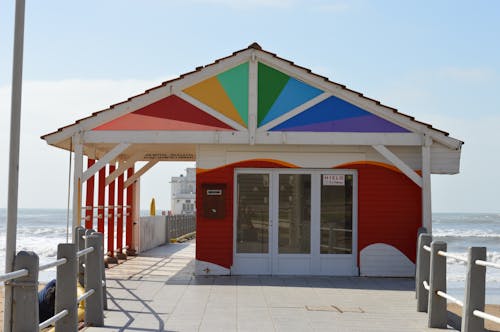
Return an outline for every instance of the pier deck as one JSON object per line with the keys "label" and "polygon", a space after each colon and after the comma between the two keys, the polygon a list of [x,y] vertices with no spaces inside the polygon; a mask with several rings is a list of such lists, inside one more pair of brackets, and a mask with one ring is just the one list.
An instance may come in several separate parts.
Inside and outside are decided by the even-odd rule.
{"label": "pier deck", "polygon": [[119,331],[271,331],[385,331],[443,331],[427,328],[427,315],[416,311],[413,279],[397,278],[249,276],[234,276],[202,277],[193,275],[195,244],[191,243],[171,244],[154,249],[107,270],[108,311],[105,312],[105,328],[86,328],[86,332]]}

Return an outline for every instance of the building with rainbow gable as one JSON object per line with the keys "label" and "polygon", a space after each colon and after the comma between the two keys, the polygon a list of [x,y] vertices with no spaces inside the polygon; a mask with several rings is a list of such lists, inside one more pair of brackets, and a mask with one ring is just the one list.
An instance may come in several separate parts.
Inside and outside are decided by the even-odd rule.
{"label": "building with rainbow gable", "polygon": [[[99,171],[99,194],[118,180],[118,201],[121,195],[126,242],[108,244],[108,251],[134,247],[133,223],[138,217],[139,195],[135,189],[142,174],[159,162],[180,160],[196,162],[196,273],[201,274],[254,274],[414,276],[417,232],[421,226],[432,232],[431,207],[431,174],[455,174],[459,172],[462,142],[435,128],[295,64],[263,49],[255,43],[247,48],[176,78],[43,137],[48,144],[75,152],[73,208],[75,225],[84,217],[79,214],[82,206],[93,206],[94,179]],[[102,213],[97,226],[111,221]],[[148,162],[140,169],[133,168],[138,161]],[[91,221],[96,217],[91,215],[86,227],[96,227]],[[104,195],[98,206],[108,205]],[[88,161],[84,171],[84,155]]]}

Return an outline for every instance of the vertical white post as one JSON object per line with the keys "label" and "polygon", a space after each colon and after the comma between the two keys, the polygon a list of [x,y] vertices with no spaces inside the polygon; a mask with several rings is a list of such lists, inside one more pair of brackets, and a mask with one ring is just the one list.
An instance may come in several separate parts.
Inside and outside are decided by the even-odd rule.
{"label": "vertical white post", "polygon": [[430,150],[432,143],[432,139],[424,135],[424,141],[422,147],[422,226],[426,228],[428,233],[432,235],[432,217],[431,194],[431,157]]}
{"label": "vertical white post", "polygon": [[249,76],[248,113],[248,120],[249,140],[251,145],[255,144],[257,123],[258,119],[257,108],[258,108],[257,99],[258,72],[257,61],[254,53],[253,53],[250,60],[249,65]]}
{"label": "vertical white post", "polygon": [[[21,108],[22,90],[23,54],[24,25],[25,11],[25,0],[16,0],[13,60],[11,104],[10,141],[8,187],[7,210],[5,273],[13,272],[13,267],[16,248],[17,225],[19,162],[20,134]],[[12,288],[10,284],[6,282],[5,287],[4,314],[4,331],[11,331],[12,305]]]}
{"label": "vertical white post", "polygon": [[134,219],[132,220],[133,224],[132,223],[133,229],[133,237],[132,248],[139,252],[140,244],[140,227],[139,223],[140,217],[140,178],[138,178],[133,186],[133,207],[132,205]]}
{"label": "vertical white post", "polygon": [[73,193],[73,225],[72,229],[74,230],[76,227],[81,225],[81,216],[82,186],[83,164],[83,146],[80,135],[76,135],[72,137],[73,142],[74,154],[74,162]]}

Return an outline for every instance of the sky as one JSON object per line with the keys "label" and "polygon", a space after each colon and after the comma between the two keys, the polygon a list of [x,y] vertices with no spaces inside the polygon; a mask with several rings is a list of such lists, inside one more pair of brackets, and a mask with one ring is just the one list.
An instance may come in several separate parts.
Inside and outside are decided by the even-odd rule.
{"label": "sky", "polygon": [[[257,42],[265,49],[368,96],[447,132],[453,137],[464,141],[459,175],[432,175],[432,202],[434,212],[500,212],[500,172],[494,171],[500,163],[500,66],[500,1],[405,1],[239,0],[59,1],[27,0],[25,33],[20,163],[19,208],[65,208],[67,203],[69,152],[46,145],[39,137],[159,84]],[[0,0],[0,152],[3,157],[0,163],[0,208],[7,206],[7,192],[14,1]],[[184,172],[193,163],[159,163],[141,178],[141,207],[146,208],[153,196],[159,209],[170,209],[170,178]]]}

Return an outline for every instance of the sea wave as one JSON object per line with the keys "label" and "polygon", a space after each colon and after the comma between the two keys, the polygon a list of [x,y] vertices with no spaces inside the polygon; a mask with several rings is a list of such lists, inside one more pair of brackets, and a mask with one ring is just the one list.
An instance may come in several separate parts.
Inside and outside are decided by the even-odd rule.
{"label": "sea wave", "polygon": [[499,230],[493,229],[484,229],[486,228],[478,229],[480,228],[472,229],[466,229],[468,230],[451,228],[442,229],[438,229],[434,228],[433,233],[433,237],[443,237],[464,238],[468,238],[472,237],[481,238],[495,238],[500,239],[500,235]]}
{"label": "sea wave", "polygon": [[[492,251],[491,252],[487,252],[487,254],[486,261],[491,262],[496,264],[500,264],[500,252]],[[453,258],[447,258],[447,264],[450,265],[454,264],[463,265],[467,265],[467,263],[461,260]],[[466,260],[468,259],[468,254],[465,252],[449,252],[449,253],[459,257],[460,258]]]}
{"label": "sea wave", "polygon": [[[63,227],[28,227],[22,226],[18,228],[17,233],[18,238],[21,239],[25,237],[36,236],[39,240],[43,241],[43,239],[48,238],[65,238],[66,234],[66,229]],[[0,232],[0,237],[5,237],[5,232]]]}
{"label": "sea wave", "polygon": [[434,213],[432,219],[434,223],[442,223],[465,224],[500,224],[500,214],[496,213],[463,213],[459,214],[451,213]]}

